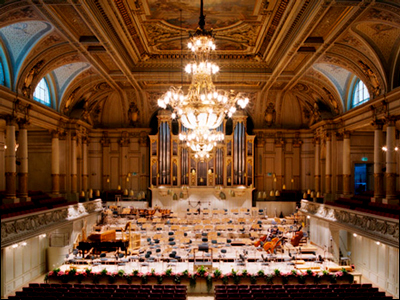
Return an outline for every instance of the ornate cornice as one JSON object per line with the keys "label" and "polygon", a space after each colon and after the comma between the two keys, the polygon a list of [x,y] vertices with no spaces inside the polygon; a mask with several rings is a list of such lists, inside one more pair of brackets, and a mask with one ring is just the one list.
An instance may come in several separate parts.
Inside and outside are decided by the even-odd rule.
{"label": "ornate cornice", "polygon": [[355,232],[359,234],[375,240],[380,241],[393,247],[399,248],[399,220],[384,217],[347,209],[307,201],[302,199],[300,211],[305,214],[322,219],[328,222],[333,223],[351,232]]}
{"label": "ornate cornice", "polygon": [[1,248],[3,248],[27,239],[52,230],[66,224],[70,221],[89,215],[89,214],[102,211],[101,199],[93,201],[71,205],[65,207],[48,210],[21,216],[14,217],[1,220]]}

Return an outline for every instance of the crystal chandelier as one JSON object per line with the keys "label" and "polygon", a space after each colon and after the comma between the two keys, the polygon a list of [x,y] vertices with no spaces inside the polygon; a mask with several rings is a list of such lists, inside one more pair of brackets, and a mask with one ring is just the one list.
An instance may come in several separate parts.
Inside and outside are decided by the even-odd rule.
{"label": "crystal chandelier", "polygon": [[218,142],[223,141],[225,135],[220,131],[214,130],[210,130],[205,127],[199,127],[189,131],[184,131],[179,134],[179,138],[182,142],[186,142],[186,146],[193,150],[195,153],[195,158],[201,158],[201,159],[209,157],[209,153]]}
{"label": "crystal chandelier", "polygon": [[193,77],[186,95],[181,87],[171,87],[158,101],[158,106],[165,109],[169,107],[173,109],[172,117],[180,119],[183,126],[190,131],[180,134],[180,139],[198,155],[204,157],[216,144],[216,142],[223,140],[223,134],[216,131],[216,128],[221,125],[226,115],[230,117],[235,113],[236,107],[245,108],[249,101],[249,99],[232,91],[217,90],[213,82],[212,76],[219,72],[219,67],[215,64],[209,61],[210,52],[215,50],[214,38],[211,31],[204,30],[205,21],[205,17],[203,13],[203,0],[201,0],[201,5],[199,22],[199,26],[193,35],[191,35],[188,47],[194,54],[195,58],[193,63],[189,63],[184,70]]}

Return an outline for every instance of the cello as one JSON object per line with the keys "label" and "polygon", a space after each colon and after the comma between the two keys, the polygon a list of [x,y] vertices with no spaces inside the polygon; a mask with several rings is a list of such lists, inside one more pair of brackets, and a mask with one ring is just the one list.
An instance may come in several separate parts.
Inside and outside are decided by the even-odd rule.
{"label": "cello", "polygon": [[303,226],[299,226],[301,227],[296,231],[294,236],[291,238],[291,242],[292,246],[297,247],[299,245],[300,241],[303,238],[304,234],[302,230],[301,232],[301,230]]}
{"label": "cello", "polygon": [[279,237],[274,237],[270,242],[266,242],[263,247],[266,252],[269,253],[273,253],[277,247],[281,244],[284,237],[278,238]]}

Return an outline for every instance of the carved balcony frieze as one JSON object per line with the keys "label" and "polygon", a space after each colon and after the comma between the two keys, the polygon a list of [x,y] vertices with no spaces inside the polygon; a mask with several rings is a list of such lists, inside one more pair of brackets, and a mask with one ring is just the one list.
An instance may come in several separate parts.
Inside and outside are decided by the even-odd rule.
{"label": "carved balcony frieze", "polygon": [[302,199],[300,211],[305,214],[319,218],[332,223],[346,230],[354,232],[387,244],[394,247],[399,248],[399,220],[357,211],[313,202],[310,202]]}
{"label": "carved balcony frieze", "polygon": [[100,199],[92,201],[77,204],[29,214],[14,217],[1,220],[1,246],[2,248],[29,238],[39,235],[39,234],[53,230],[58,227],[65,224],[70,221],[80,218],[93,213],[102,211],[102,204]]}

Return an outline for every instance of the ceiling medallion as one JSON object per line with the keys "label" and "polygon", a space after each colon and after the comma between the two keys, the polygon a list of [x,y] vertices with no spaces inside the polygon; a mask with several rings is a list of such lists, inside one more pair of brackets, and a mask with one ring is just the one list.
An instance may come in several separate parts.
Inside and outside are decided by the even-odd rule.
{"label": "ceiling medallion", "polygon": [[159,107],[166,109],[169,108],[173,109],[172,118],[179,118],[184,128],[179,135],[180,140],[182,141],[195,152],[195,157],[203,158],[209,156],[209,151],[211,151],[218,141],[222,141],[224,137],[220,127],[226,116],[230,117],[235,113],[237,106],[243,109],[248,104],[249,99],[231,90],[230,91],[218,90],[213,83],[212,76],[219,72],[219,66],[209,61],[210,53],[215,50],[214,38],[211,31],[204,30],[205,18],[203,12],[203,0],[201,0],[199,26],[191,37],[187,47],[194,53],[194,61],[186,66],[185,71],[192,76],[191,83],[186,94],[181,87],[171,87],[157,102]]}

